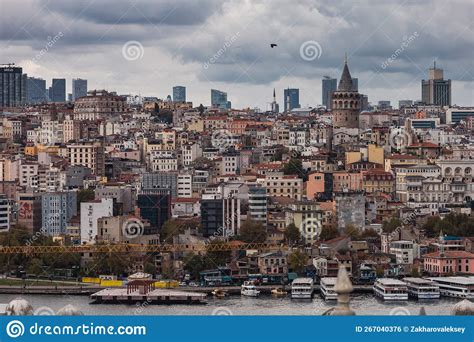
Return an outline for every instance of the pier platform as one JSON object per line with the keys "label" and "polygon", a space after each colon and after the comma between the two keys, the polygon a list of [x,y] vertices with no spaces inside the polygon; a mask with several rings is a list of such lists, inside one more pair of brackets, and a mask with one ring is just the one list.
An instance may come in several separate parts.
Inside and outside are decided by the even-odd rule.
{"label": "pier platform", "polygon": [[155,289],[144,294],[137,290],[137,291],[130,292],[125,288],[107,288],[95,293],[90,296],[94,303],[100,304],[101,303],[106,303],[110,304],[115,303],[127,303],[146,302],[150,304],[205,304],[207,295],[204,293],[183,291],[171,289]]}

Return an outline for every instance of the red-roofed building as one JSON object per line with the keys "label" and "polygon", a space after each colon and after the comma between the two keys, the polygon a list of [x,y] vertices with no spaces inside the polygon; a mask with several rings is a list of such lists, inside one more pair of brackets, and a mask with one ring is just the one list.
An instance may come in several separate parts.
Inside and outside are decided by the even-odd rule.
{"label": "red-roofed building", "polygon": [[466,251],[439,251],[423,255],[424,271],[433,274],[441,276],[452,275],[469,274],[474,275],[474,254]]}

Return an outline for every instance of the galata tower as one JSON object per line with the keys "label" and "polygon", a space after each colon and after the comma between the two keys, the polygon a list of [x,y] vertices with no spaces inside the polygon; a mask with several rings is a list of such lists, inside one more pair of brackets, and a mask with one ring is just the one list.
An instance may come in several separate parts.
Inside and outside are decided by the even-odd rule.
{"label": "galata tower", "polygon": [[349,70],[346,58],[344,65],[343,71],[337,90],[333,93],[332,98],[333,128],[339,128],[343,127],[348,128],[359,128],[359,115],[361,107],[361,102],[360,95],[357,90],[354,90],[352,79]]}

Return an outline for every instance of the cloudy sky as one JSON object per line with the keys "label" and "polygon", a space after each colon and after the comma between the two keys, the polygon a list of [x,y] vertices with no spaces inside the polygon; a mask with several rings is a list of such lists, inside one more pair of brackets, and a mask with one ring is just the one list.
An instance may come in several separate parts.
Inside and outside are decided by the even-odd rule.
{"label": "cloudy sky", "polygon": [[[407,0],[403,1],[387,0],[227,0],[1,0],[0,45],[2,63],[13,62],[23,67],[29,75],[44,78],[50,83],[51,78],[67,78],[67,91],[71,92],[71,78],[85,78],[89,80],[89,88],[103,88],[121,93],[166,97],[174,85],[187,86],[188,100],[206,105],[210,103],[210,88],[227,91],[234,108],[251,107],[267,108],[274,87],[277,91],[277,101],[282,103],[284,87],[300,88],[301,106],[321,105],[321,78],[326,75],[339,78],[346,52],[352,76],[359,78],[359,91],[367,95],[372,103],[382,100],[421,99],[420,82],[435,58],[438,66],[444,69],[445,77],[452,79],[453,104],[474,106],[474,6],[472,0]],[[270,43],[276,43],[278,47],[270,48]]]}

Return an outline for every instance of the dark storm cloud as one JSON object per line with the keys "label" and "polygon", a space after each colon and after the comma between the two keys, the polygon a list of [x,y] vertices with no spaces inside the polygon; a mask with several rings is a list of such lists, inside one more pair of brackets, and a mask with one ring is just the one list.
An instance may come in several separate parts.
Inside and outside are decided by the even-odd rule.
{"label": "dark storm cloud", "polygon": [[[472,82],[473,74],[472,46],[474,46],[474,32],[472,0],[439,1],[411,0],[370,0],[364,1],[342,0],[301,0],[297,1],[279,0],[206,0],[202,1],[142,0],[23,0],[21,4],[15,0],[2,0],[0,4],[0,44],[6,60],[29,60],[43,48],[48,39],[62,32],[63,36],[37,65],[40,70],[49,62],[45,72],[62,72],[63,66],[54,61],[78,67],[77,60],[89,66],[85,71],[90,78],[113,79],[115,70],[103,70],[110,65],[120,65],[120,77],[126,77],[135,87],[153,83],[157,77],[147,70],[160,70],[157,76],[168,78],[160,81],[174,82],[175,77],[181,77],[180,82],[195,82],[196,86],[211,84],[232,91],[231,87],[249,87],[249,101],[259,96],[250,90],[281,82],[285,87],[319,83],[322,76],[340,77],[344,54],[348,54],[351,73],[359,79],[359,84],[381,92],[385,89],[405,89],[425,77],[434,59],[444,69],[446,78]],[[122,45],[131,40],[139,41],[144,47],[144,60],[128,64],[122,57]],[[307,41],[316,41],[321,48],[319,59],[308,61],[300,56],[300,47]],[[277,48],[270,48],[270,43],[278,43]],[[416,38],[404,43],[416,33]]]}
{"label": "dark storm cloud", "polygon": [[75,18],[79,15],[82,20],[102,24],[125,25],[129,24],[148,25],[194,25],[203,23],[209,16],[220,9],[221,0],[202,0],[196,1],[174,0],[162,0],[158,1],[140,0],[107,0],[93,1],[89,0],[79,1],[49,0],[45,0],[51,10],[69,18]]}

